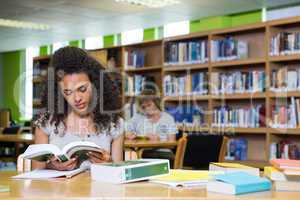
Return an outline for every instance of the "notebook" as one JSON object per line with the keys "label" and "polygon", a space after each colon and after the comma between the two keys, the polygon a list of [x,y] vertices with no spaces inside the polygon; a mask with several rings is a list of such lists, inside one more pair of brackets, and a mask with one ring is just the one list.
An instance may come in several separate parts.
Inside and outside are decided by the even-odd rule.
{"label": "notebook", "polygon": [[167,185],[173,187],[189,187],[202,186],[206,186],[209,180],[213,178],[213,175],[221,174],[225,173],[220,171],[218,172],[210,172],[206,170],[170,170],[170,174],[168,175],[162,176],[155,178],[151,179],[150,182],[162,184]]}
{"label": "notebook", "polygon": [[227,173],[222,175],[218,175],[214,176],[215,180],[211,181],[208,182],[207,187],[207,191],[221,193],[228,194],[232,194],[236,195],[240,194],[270,190],[271,186],[271,182],[267,179],[266,178],[262,178],[249,174],[245,172],[234,172],[232,173]]}

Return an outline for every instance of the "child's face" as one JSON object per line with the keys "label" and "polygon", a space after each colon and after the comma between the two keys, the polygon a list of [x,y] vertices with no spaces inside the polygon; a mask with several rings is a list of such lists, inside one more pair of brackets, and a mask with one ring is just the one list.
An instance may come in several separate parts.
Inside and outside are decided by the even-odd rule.
{"label": "child's face", "polygon": [[141,105],[142,110],[143,110],[145,115],[152,115],[158,111],[158,109],[155,104],[152,100],[144,100]]}
{"label": "child's face", "polygon": [[85,73],[74,73],[76,74],[65,75],[59,83],[60,85],[61,91],[65,98],[68,103],[76,113],[81,114],[86,114],[88,111],[89,105],[92,98],[92,86],[90,81],[88,77]]}

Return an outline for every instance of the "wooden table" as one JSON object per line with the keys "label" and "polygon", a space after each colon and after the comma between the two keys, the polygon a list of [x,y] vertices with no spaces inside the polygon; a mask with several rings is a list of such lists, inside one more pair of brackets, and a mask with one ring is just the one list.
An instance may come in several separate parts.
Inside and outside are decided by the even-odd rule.
{"label": "wooden table", "polygon": [[177,141],[152,141],[146,140],[142,139],[144,140],[125,140],[124,145],[125,148],[135,151],[137,154],[138,158],[141,158],[141,156],[143,152],[145,149],[162,148],[173,148],[177,146]]}
{"label": "wooden table", "polygon": [[217,199],[222,200],[226,199],[233,200],[231,199],[252,200],[263,200],[267,199],[278,200],[280,199],[285,200],[298,200],[300,196],[300,192],[280,192],[270,191],[254,193],[236,196],[207,192],[203,187],[188,189],[175,189],[167,186],[151,183],[146,181],[135,183],[125,184],[119,185],[92,181],[88,172],[81,174],[70,179],[35,180],[14,180],[10,179],[10,176],[15,175],[15,172],[0,172],[0,185],[9,185],[11,192],[0,193],[0,199],[6,200],[15,199],[29,199],[33,200],[56,199],[106,199],[104,200],[113,199],[133,199],[137,200],[144,199],[148,200],[153,199],[157,200],[164,199],[176,199],[180,200],[189,199]]}

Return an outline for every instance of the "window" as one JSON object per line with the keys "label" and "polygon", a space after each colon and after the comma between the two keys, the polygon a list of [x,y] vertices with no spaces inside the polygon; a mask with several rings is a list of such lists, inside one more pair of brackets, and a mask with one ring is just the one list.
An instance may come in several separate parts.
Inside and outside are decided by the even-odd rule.
{"label": "window", "polygon": [[25,63],[25,68],[24,73],[25,77],[23,79],[22,77],[22,82],[25,81],[25,83],[22,89],[23,92],[21,92],[21,104],[24,104],[21,106],[20,107],[25,109],[21,110],[22,118],[24,118],[26,120],[31,120],[33,112],[32,104],[33,102],[33,86],[32,82],[33,74],[33,58],[39,55],[39,48],[37,47],[28,47],[30,48],[26,48]]}
{"label": "window", "polygon": [[124,45],[135,43],[142,42],[143,40],[143,29],[133,29],[135,30],[126,31],[121,33],[121,44]]}
{"label": "window", "polygon": [[92,49],[96,49],[103,48],[103,37],[101,36],[97,37],[89,37],[85,39],[85,49],[91,50]]}
{"label": "window", "polygon": [[190,25],[189,21],[182,21],[180,22],[172,23],[165,25],[164,26],[164,37],[171,37],[181,35],[187,34],[189,33]]}
{"label": "window", "polygon": [[69,45],[68,41],[64,42],[58,42],[53,44],[53,46],[52,53],[53,53],[60,48],[64,47]]}

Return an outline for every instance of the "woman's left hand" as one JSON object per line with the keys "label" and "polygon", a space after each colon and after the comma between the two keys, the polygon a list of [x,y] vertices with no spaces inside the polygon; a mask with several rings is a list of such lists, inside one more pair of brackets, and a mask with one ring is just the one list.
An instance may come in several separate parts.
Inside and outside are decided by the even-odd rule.
{"label": "woman's left hand", "polygon": [[88,156],[90,161],[93,163],[98,163],[109,162],[111,161],[111,157],[109,153],[105,151],[104,151],[100,153],[100,152],[91,151],[87,153]]}

